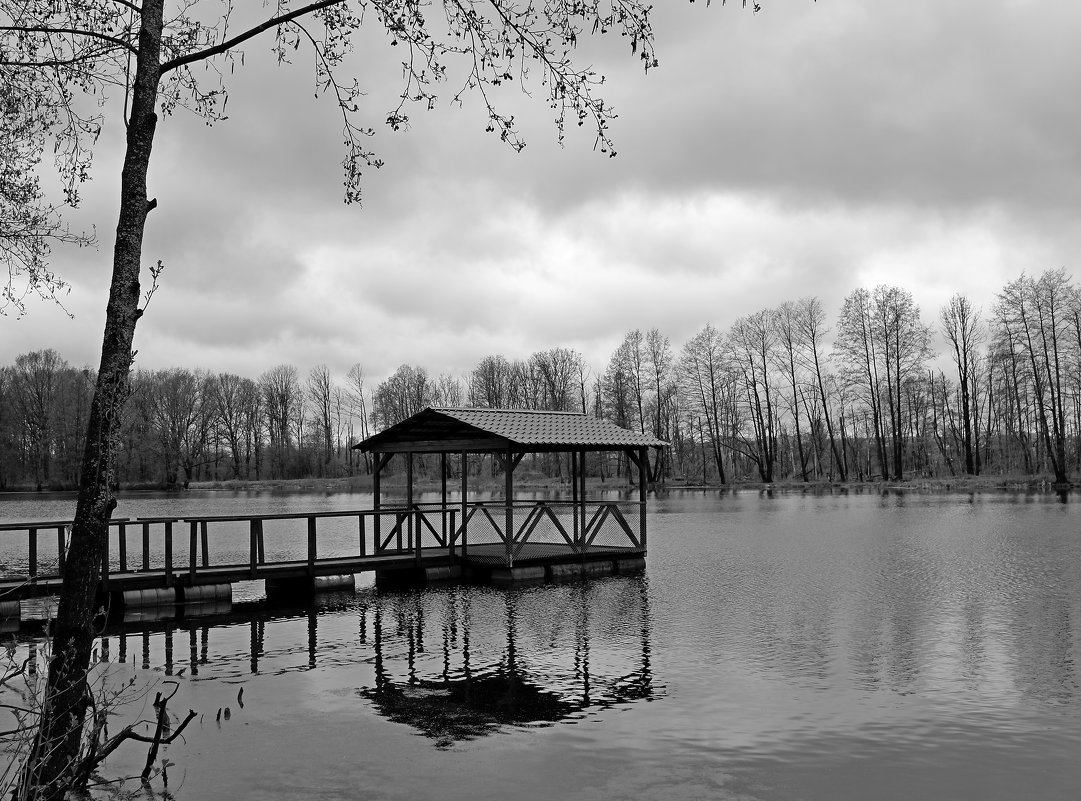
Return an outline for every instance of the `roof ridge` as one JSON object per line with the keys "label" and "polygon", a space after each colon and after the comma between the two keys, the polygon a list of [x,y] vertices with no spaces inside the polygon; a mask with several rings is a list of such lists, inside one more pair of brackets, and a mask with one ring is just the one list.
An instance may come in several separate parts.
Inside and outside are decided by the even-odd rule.
{"label": "roof ridge", "polygon": [[436,412],[473,412],[554,415],[559,415],[583,417],[588,417],[584,412],[574,411],[563,411],[540,409],[528,409],[497,407],[469,406],[459,406],[457,407],[429,407]]}

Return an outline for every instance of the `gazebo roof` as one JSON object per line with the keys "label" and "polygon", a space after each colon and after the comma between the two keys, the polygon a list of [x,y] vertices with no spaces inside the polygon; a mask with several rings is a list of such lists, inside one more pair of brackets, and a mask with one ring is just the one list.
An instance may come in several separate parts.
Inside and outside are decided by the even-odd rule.
{"label": "gazebo roof", "polygon": [[605,419],[589,417],[582,413],[535,410],[454,407],[450,408],[428,408],[356,445],[356,449],[386,453],[401,452],[482,452],[511,450],[529,452],[622,450],[649,447],[664,447],[667,443],[654,437],[624,429]]}

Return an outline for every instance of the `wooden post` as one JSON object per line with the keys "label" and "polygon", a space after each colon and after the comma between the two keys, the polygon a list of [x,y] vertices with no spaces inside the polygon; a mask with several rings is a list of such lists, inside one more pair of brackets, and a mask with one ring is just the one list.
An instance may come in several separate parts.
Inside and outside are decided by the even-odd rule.
{"label": "wooden post", "polygon": [[447,490],[447,455],[444,451],[440,456],[441,490],[441,528],[444,545],[448,543],[447,536],[447,503],[448,499]]}
{"label": "wooden post", "polygon": [[207,567],[209,563],[208,556],[208,540],[207,521],[201,521],[200,524],[201,551],[202,551],[202,566]]}
{"label": "wooden post", "polygon": [[413,471],[414,467],[414,454],[411,452],[407,454],[406,485],[406,501],[407,517],[406,521],[407,531],[407,545],[410,549],[414,547],[414,504],[413,493],[414,489],[413,485],[414,475]]}
{"label": "wooden post", "polygon": [[189,574],[194,584],[194,580],[197,570],[198,552],[197,548],[198,542],[198,521],[190,521],[189,526]]}
{"label": "wooden post", "polygon": [[316,517],[309,516],[307,519],[307,563],[308,575],[314,577],[315,573],[315,562],[317,545],[316,526]]}
{"label": "wooden post", "polygon": [[127,555],[126,532],[126,523],[120,522],[118,525],[118,533],[119,539],[118,543],[119,559],[119,569],[121,573],[127,573]]}
{"label": "wooden post", "polygon": [[358,516],[359,542],[359,555],[362,557],[366,555],[365,530],[365,516],[362,511]]}
{"label": "wooden post", "polygon": [[576,549],[580,551],[582,542],[584,539],[584,531],[580,531],[579,526],[579,516],[578,512],[579,496],[578,469],[578,455],[576,451],[571,451],[569,455],[572,491],[572,527],[573,533],[572,540]]}
{"label": "wooden post", "polygon": [[640,461],[639,470],[639,489],[640,511],[640,527],[639,538],[642,550],[645,551],[646,547],[646,508],[647,478],[646,471],[648,467],[648,449],[644,447],[639,449],[639,457]]}
{"label": "wooden post", "polygon": [[150,567],[150,560],[149,556],[150,546],[150,522],[142,522],[142,571],[149,571]]}
{"label": "wooden post", "polygon": [[410,513],[412,518],[414,515],[416,518],[414,529],[415,533],[415,562],[418,569],[422,567],[422,546],[421,542],[423,525],[421,516],[422,512],[418,509]]}
{"label": "wooden post", "polygon": [[512,450],[508,448],[505,455],[505,490],[506,500],[505,523],[505,547],[507,568],[513,568],[513,540],[514,536],[513,499],[513,479],[514,463]]}
{"label": "wooden post", "polygon": [[256,579],[257,571],[257,559],[259,535],[262,521],[259,519],[251,519],[249,522],[249,573],[252,580]]}
{"label": "wooden post", "polygon": [[165,522],[165,563],[164,567],[165,573],[165,584],[167,588],[172,585],[172,564],[173,560],[172,545],[172,531],[173,521],[169,520]]}
{"label": "wooden post", "polygon": [[107,525],[106,532],[106,546],[103,551],[102,555],[101,578],[101,584],[102,590],[106,592],[108,591],[109,578],[109,559],[108,532],[111,527]]}
{"label": "wooden post", "polygon": [[587,519],[586,498],[586,451],[579,451],[579,476],[580,488],[579,493],[580,511],[576,509],[576,514],[580,513],[582,537],[583,543],[587,541],[586,524]]}
{"label": "wooden post", "polygon": [[57,527],[58,570],[61,576],[63,575],[66,558],[65,547],[65,536],[66,526],[62,525]]}
{"label": "wooden post", "polygon": [[380,548],[381,539],[380,512],[380,478],[383,465],[381,458],[381,454],[377,452],[371,454],[374,467],[373,482],[373,535],[374,539],[373,554],[378,555]]}
{"label": "wooden post", "polygon": [[37,574],[37,527],[29,527],[28,542],[29,554],[28,558],[29,562],[29,578],[34,579]]}
{"label": "wooden post", "polygon": [[464,450],[461,454],[461,517],[462,521],[461,538],[462,558],[464,559],[467,554],[467,521],[468,515],[467,492],[467,479],[468,471],[467,454]]}

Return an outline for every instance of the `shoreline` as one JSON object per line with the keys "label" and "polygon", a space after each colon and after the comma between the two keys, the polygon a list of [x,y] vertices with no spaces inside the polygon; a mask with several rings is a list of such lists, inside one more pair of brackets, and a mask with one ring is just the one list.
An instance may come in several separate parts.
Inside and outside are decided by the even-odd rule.
{"label": "shoreline", "polygon": [[[740,481],[723,484],[673,480],[652,486],[651,491],[657,493],[677,491],[718,492],[750,491],[792,493],[831,493],[840,491],[950,493],[1013,492],[1062,493],[1078,489],[1078,482],[1056,485],[1049,476],[994,475],[984,476],[921,477],[896,481],[853,481],[845,482],[785,480],[769,483],[758,481]],[[187,488],[144,485],[118,488],[118,492],[167,492],[180,494],[191,491],[354,492],[371,492],[373,488],[371,475],[349,477],[258,480],[229,480],[192,482]],[[516,489],[527,491],[548,490],[570,490],[570,480],[535,476],[516,481]],[[12,487],[0,489],[0,498],[10,495],[59,495],[76,493],[76,488],[54,488]],[[625,480],[589,478],[586,483],[587,491],[636,489],[637,483]],[[501,491],[502,480],[476,480],[470,488],[479,491]],[[441,485],[436,479],[415,480],[414,487],[417,492],[439,491]],[[383,479],[382,487],[392,490],[405,489],[405,476],[390,476]],[[452,492],[457,488],[449,483],[448,490]]]}

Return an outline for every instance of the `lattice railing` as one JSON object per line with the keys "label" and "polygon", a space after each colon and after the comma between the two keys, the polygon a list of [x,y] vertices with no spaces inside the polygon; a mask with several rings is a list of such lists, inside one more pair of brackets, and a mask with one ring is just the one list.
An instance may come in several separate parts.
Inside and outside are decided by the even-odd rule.
{"label": "lattice railing", "polygon": [[[506,506],[487,503],[469,504],[464,525],[466,548],[472,548],[471,555],[476,557],[479,549],[488,557],[485,561],[509,562],[523,558],[548,558],[558,556],[583,556],[600,549],[644,550],[640,527],[640,504],[633,502],[602,502],[586,503],[585,508],[570,503],[541,501],[534,503],[512,505],[511,548],[507,548]],[[454,533],[456,544],[461,544],[463,532],[461,526]]]}

